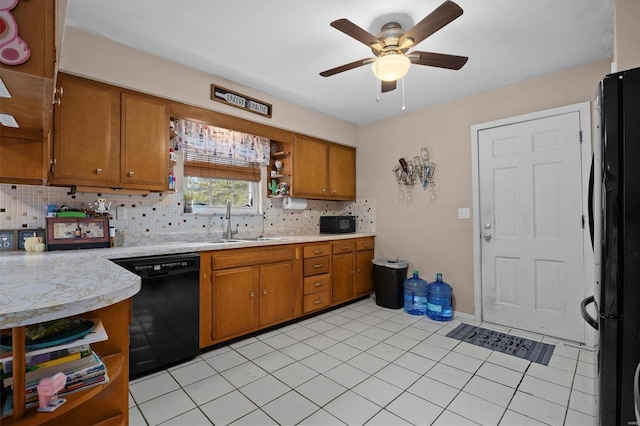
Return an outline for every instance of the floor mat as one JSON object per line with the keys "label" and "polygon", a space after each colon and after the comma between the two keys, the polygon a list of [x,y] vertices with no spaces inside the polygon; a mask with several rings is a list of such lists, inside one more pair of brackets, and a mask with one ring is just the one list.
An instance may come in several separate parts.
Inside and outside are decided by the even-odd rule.
{"label": "floor mat", "polygon": [[512,335],[462,323],[452,331],[445,336],[465,342],[496,351],[511,355],[547,366],[554,350],[555,345],[543,343]]}

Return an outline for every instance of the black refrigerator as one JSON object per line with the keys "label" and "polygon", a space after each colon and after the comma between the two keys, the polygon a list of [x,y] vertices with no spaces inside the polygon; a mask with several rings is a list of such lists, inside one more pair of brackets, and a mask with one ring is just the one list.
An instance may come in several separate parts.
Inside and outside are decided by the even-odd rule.
{"label": "black refrigerator", "polygon": [[[591,221],[596,271],[594,297],[584,300],[582,308],[584,319],[597,329],[599,334],[597,376],[598,417],[600,425],[637,425],[638,370],[640,363],[640,68],[609,75],[600,83],[594,103],[594,154]],[[591,301],[595,302],[596,319],[590,317],[584,308]]]}

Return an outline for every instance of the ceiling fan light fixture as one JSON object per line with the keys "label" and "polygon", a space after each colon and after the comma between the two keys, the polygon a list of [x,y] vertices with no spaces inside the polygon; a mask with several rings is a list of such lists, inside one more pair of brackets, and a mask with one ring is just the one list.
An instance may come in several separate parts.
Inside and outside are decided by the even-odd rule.
{"label": "ceiling fan light fixture", "polygon": [[409,70],[411,63],[410,59],[406,56],[401,54],[389,54],[377,58],[372,65],[372,71],[377,78],[384,81],[396,81],[402,78]]}

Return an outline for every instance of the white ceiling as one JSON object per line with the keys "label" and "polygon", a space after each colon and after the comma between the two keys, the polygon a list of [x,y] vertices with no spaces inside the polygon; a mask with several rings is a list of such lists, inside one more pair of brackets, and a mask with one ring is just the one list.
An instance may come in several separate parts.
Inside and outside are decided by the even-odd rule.
{"label": "white ceiling", "polygon": [[[376,101],[377,83],[368,65],[326,78],[318,76],[321,71],[373,55],[368,47],[330,26],[330,22],[344,17],[375,35],[386,22],[397,21],[407,30],[440,5],[445,0],[223,0],[69,0],[67,25],[100,35],[141,50],[235,82],[292,102],[359,124],[402,114],[402,83],[398,82],[397,90],[380,95],[380,102]],[[404,81],[406,111],[415,110],[532,77],[612,57],[613,31],[613,0],[454,0],[464,11],[463,15],[416,46],[415,50],[454,54],[469,57],[467,64],[459,71],[413,65]]]}

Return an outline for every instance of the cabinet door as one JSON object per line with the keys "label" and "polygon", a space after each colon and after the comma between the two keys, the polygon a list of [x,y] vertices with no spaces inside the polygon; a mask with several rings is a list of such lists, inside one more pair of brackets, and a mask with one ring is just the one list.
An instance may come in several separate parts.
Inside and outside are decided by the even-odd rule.
{"label": "cabinet door", "polygon": [[330,192],[329,197],[332,199],[344,199],[355,200],[356,196],[355,154],[354,148],[333,144],[329,144],[328,153],[329,151],[329,188]]}
{"label": "cabinet door", "polygon": [[12,183],[35,184],[42,184],[47,174],[43,159],[44,158],[43,145],[43,140],[14,138],[3,134],[0,137],[0,182]]}
{"label": "cabinet door", "polygon": [[127,187],[162,191],[168,189],[169,124],[168,109],[166,102],[161,99],[128,93],[124,92],[122,96],[121,151],[121,182]]}
{"label": "cabinet door", "polygon": [[260,325],[267,325],[293,318],[293,261],[289,261],[280,263],[260,265]]}
{"label": "cabinet door", "polygon": [[119,94],[115,88],[88,80],[60,74],[58,78],[58,87],[63,90],[60,105],[55,106],[55,131],[51,182],[56,184],[87,185],[111,184],[117,182],[119,174]]}
{"label": "cabinet door", "polygon": [[294,145],[292,180],[292,195],[311,198],[327,198],[327,142],[308,138],[301,137],[296,135]]}
{"label": "cabinet door", "polygon": [[258,266],[234,268],[212,272],[213,340],[222,338],[249,331],[257,325],[258,291],[259,270]]}
{"label": "cabinet door", "polygon": [[334,304],[351,298],[354,296],[353,285],[354,274],[353,253],[343,253],[341,254],[334,254],[332,259],[333,275],[333,292],[332,297]]}
{"label": "cabinet door", "polygon": [[373,290],[373,283],[372,276],[373,266],[372,261],[374,257],[374,249],[369,250],[356,251],[356,294],[362,294],[374,291]]}

